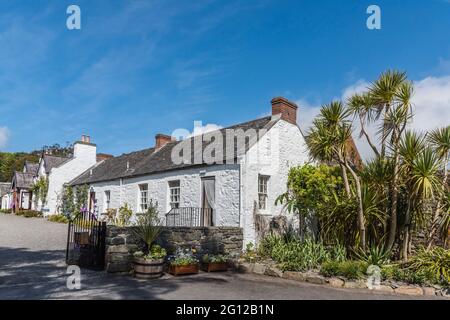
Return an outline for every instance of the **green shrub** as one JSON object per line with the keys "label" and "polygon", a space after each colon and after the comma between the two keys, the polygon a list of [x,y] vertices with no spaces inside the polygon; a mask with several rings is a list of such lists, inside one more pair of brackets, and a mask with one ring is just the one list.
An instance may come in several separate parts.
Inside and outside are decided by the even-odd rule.
{"label": "green shrub", "polygon": [[68,223],[69,221],[67,217],[63,215],[50,215],[47,220],[51,222],[64,223]]}
{"label": "green shrub", "polygon": [[367,250],[365,251],[360,249],[360,250],[355,252],[355,254],[358,259],[367,263],[367,265],[375,265],[381,267],[384,265],[389,263],[390,261],[391,252],[387,250],[384,249],[384,246],[372,246]]}
{"label": "green shrub", "polygon": [[363,278],[366,272],[367,268],[367,263],[360,261],[348,260],[346,261],[327,261],[322,264],[321,268],[320,273],[325,276],[330,277],[340,276],[350,280],[354,280]]}
{"label": "green shrub", "polygon": [[12,209],[0,209],[0,213],[9,214],[11,214],[12,213]]}
{"label": "green shrub", "polygon": [[18,210],[16,213],[16,215],[25,217],[26,218],[39,217],[43,217],[42,212],[37,211],[33,210]]}
{"label": "green shrub", "polygon": [[318,268],[322,263],[331,259],[331,256],[322,243],[309,239],[302,241],[296,240],[285,243],[282,243],[276,246],[272,249],[271,258],[278,263],[280,268],[285,271],[306,271],[312,269]]}
{"label": "green shrub", "polygon": [[411,269],[406,267],[402,267],[401,265],[396,264],[394,265],[383,266],[381,269],[382,275],[383,280],[388,280],[388,279],[392,280],[399,281],[411,284],[416,284],[420,285],[427,284],[433,284],[433,281],[430,281],[430,275],[427,271],[421,270],[415,271]]}
{"label": "green shrub", "polygon": [[254,245],[252,242],[248,242],[246,246],[246,250],[244,252],[242,256],[247,262],[254,262],[258,259],[258,255],[254,247]]}
{"label": "green shrub", "polygon": [[427,276],[429,281],[433,283],[439,284],[450,285],[450,250],[440,247],[436,247],[427,251],[425,248],[420,248],[414,256],[412,256],[410,261],[408,264],[408,268],[412,270],[413,272],[423,274]]}

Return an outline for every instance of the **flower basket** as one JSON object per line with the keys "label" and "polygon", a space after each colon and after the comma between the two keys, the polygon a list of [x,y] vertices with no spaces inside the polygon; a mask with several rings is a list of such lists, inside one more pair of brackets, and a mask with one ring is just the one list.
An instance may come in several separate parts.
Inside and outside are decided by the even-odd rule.
{"label": "flower basket", "polygon": [[162,276],[164,272],[164,259],[147,259],[140,257],[134,257],[134,274],[136,278],[149,279],[158,278]]}
{"label": "flower basket", "polygon": [[223,263],[203,263],[202,266],[202,270],[208,272],[214,272],[227,271],[228,269],[228,264],[225,262],[221,262]]}
{"label": "flower basket", "polygon": [[199,269],[198,264],[193,264],[189,265],[170,265],[169,268],[169,273],[175,276],[189,274],[195,274],[199,272]]}

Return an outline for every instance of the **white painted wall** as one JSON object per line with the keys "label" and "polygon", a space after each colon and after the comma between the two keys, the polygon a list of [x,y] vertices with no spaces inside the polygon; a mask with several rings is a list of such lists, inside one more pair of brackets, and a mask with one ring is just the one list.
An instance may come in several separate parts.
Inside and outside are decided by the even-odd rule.
{"label": "white painted wall", "polygon": [[44,209],[44,214],[46,215],[57,214],[61,203],[61,198],[64,184],[69,182],[93,166],[96,162],[96,146],[91,144],[87,144],[80,142],[76,142],[74,146],[74,153],[73,158],[60,166],[52,169],[48,176],[49,182],[49,187],[47,197],[47,202]]}
{"label": "white painted wall", "polygon": [[[242,213],[241,226],[244,231],[244,246],[249,242],[255,242],[256,239],[254,217],[255,214],[264,214],[270,216],[285,214],[282,205],[275,206],[275,201],[278,196],[286,191],[287,187],[287,179],[290,168],[306,163],[308,160],[308,153],[305,141],[299,127],[283,120],[279,120],[248,152],[246,157],[242,161]],[[267,210],[261,211],[258,208],[258,174],[270,176],[268,183],[268,189]]]}
{"label": "white painted wall", "polygon": [[201,207],[202,196],[201,187],[201,179],[205,177],[215,177],[215,191],[216,207],[214,211],[214,224],[217,226],[239,226],[239,165],[235,164],[227,165],[215,165],[167,172],[127,179],[123,179],[122,184],[120,180],[92,184],[90,187],[96,194],[98,209],[100,213],[105,212],[105,191],[110,191],[111,195],[111,208],[117,209],[126,202],[134,212],[139,212],[139,184],[148,184],[148,197],[158,204],[158,208],[162,219],[170,209],[169,200],[169,181],[180,180],[180,207]]}
{"label": "white painted wall", "polygon": [[1,205],[0,208],[3,209],[11,209],[12,199],[12,193],[8,193],[10,194],[3,195],[0,200],[1,201]]}

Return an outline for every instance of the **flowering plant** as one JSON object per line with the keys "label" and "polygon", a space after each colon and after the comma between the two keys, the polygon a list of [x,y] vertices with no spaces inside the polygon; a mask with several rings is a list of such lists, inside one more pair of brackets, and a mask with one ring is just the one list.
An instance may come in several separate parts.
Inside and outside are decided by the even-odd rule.
{"label": "flowering plant", "polygon": [[184,249],[178,248],[176,251],[175,255],[174,255],[170,257],[169,258],[170,265],[175,266],[184,266],[196,264],[200,261],[193,254],[197,251],[193,248],[189,249]]}
{"label": "flowering plant", "polygon": [[139,258],[143,258],[146,260],[157,260],[165,258],[167,254],[166,250],[160,246],[158,245],[153,245],[147,255],[143,253],[145,252],[141,251],[137,251],[133,253],[134,257]]}
{"label": "flowering plant", "polygon": [[220,254],[216,255],[206,254],[202,257],[202,261],[205,263],[225,263],[227,262],[229,258],[228,255]]}

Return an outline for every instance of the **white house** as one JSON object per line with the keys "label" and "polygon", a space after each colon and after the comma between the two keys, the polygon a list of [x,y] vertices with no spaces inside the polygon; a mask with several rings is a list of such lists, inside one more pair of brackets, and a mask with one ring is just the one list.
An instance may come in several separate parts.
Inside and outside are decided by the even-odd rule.
{"label": "white house", "polygon": [[90,142],[90,137],[83,135],[81,141],[74,142],[72,158],[44,154],[40,160],[37,175],[34,179],[44,178],[48,179],[48,190],[45,203],[39,202],[37,209],[48,215],[60,213],[59,211],[61,203],[63,188],[64,185],[94,165],[97,161],[96,145]]}
{"label": "white house", "polygon": [[0,209],[11,209],[12,203],[11,183],[0,183]]}
{"label": "white house", "polygon": [[155,147],[119,156],[97,163],[71,182],[71,186],[90,185],[90,210],[102,213],[110,209],[117,209],[126,203],[135,213],[146,210],[150,201],[157,202],[161,217],[165,219],[167,225],[192,226],[235,226],[244,228],[244,242],[254,241],[258,238],[256,217],[271,217],[283,214],[283,207],[275,204],[276,197],[286,191],[287,177],[290,168],[308,162],[308,152],[303,135],[297,124],[297,105],[281,97],[272,99],[272,115],[179,141],[167,135],[157,135]]}

